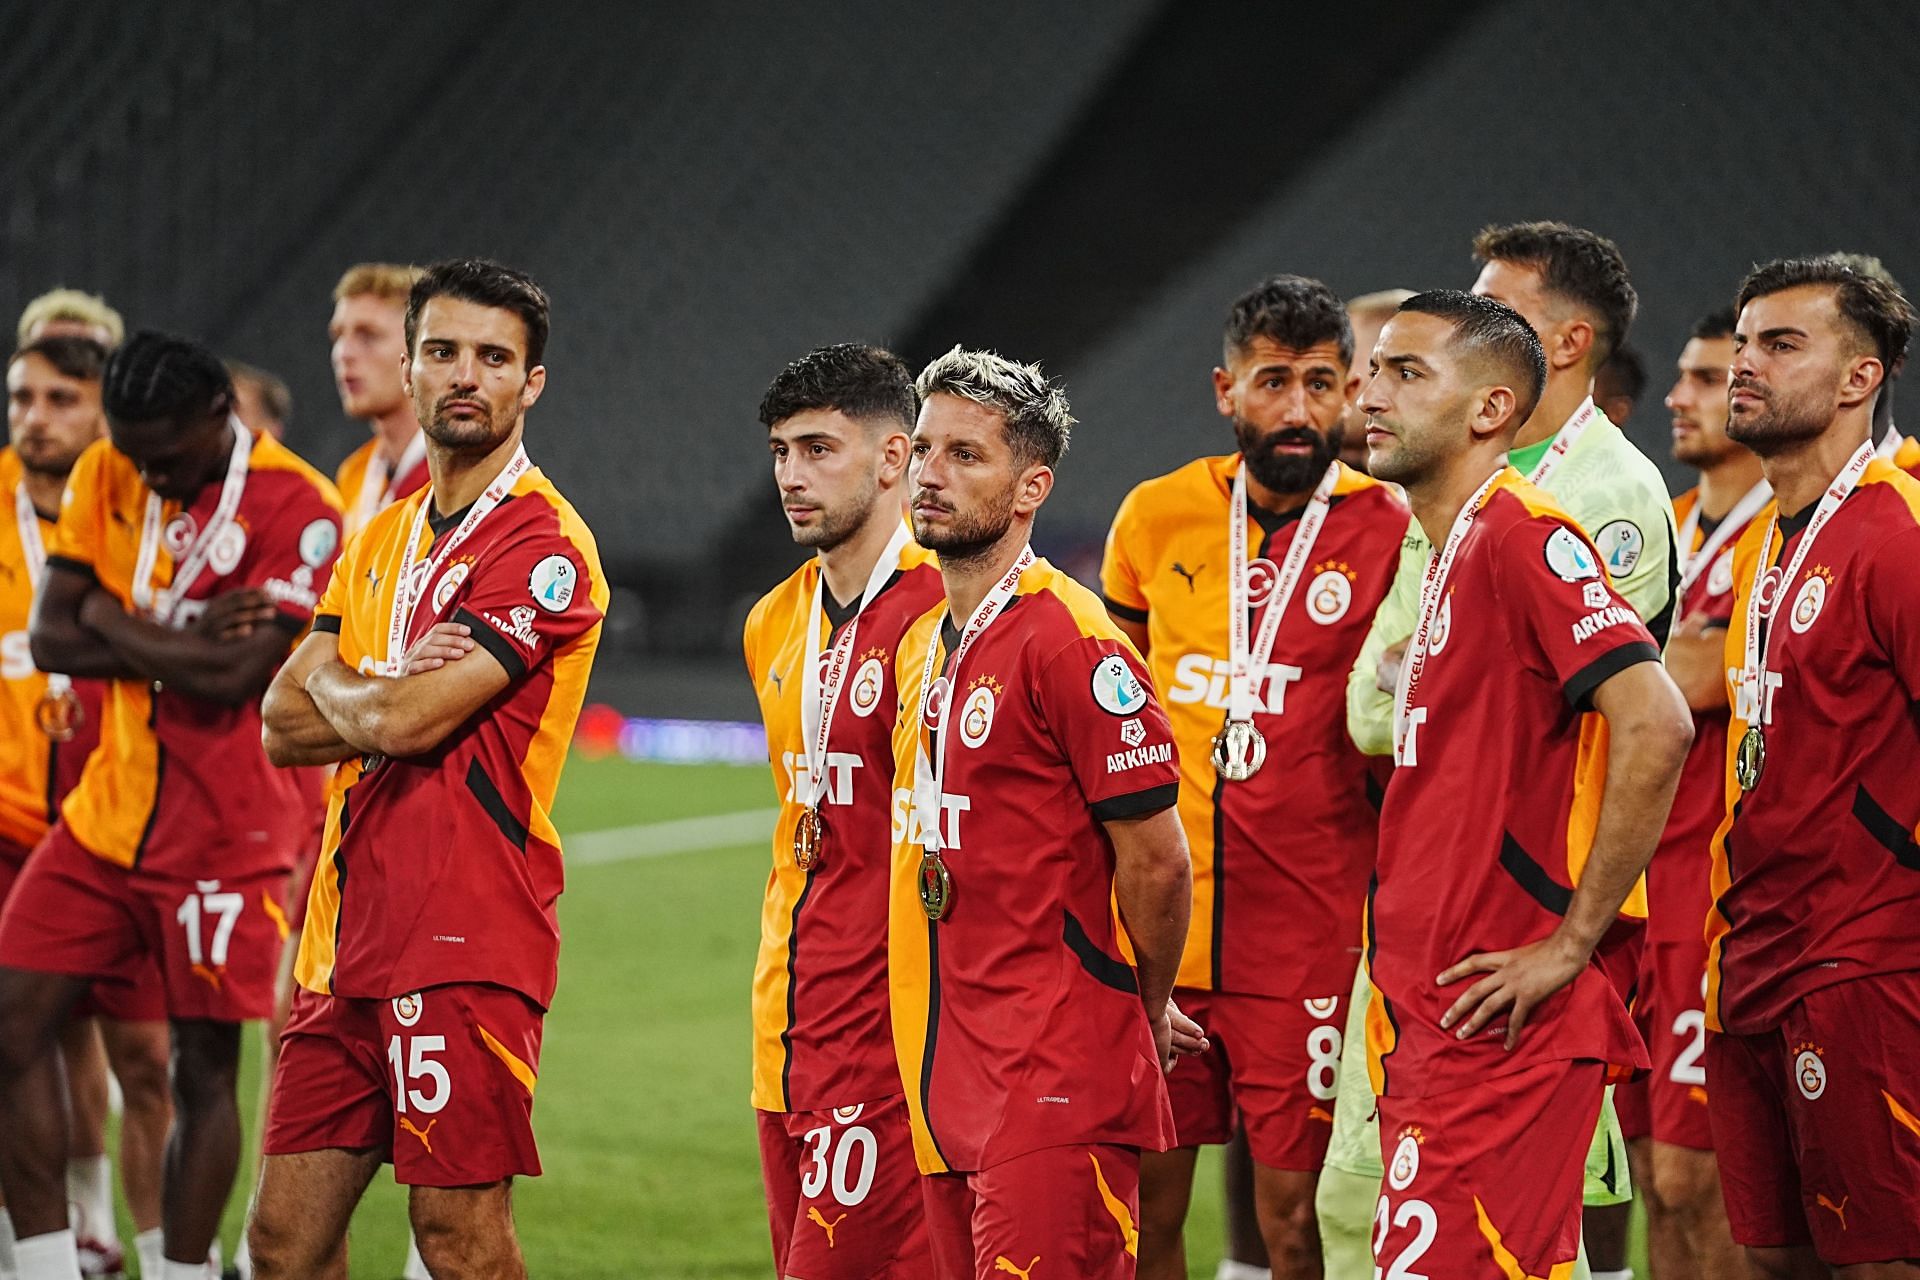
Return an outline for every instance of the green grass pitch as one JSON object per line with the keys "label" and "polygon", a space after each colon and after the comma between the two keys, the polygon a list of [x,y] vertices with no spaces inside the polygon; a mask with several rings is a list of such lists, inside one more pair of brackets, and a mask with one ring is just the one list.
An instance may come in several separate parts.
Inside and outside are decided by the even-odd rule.
{"label": "green grass pitch", "polygon": [[[753,1118],[748,1105],[748,999],[767,851],[758,843],[571,867],[561,907],[564,940],[559,993],[546,1026],[535,1118],[546,1173],[516,1186],[516,1213],[532,1275],[573,1280],[728,1280],[772,1275]],[[565,834],[765,808],[775,801],[765,768],[653,765],[574,759],[565,777],[555,817]],[[355,1280],[393,1280],[400,1272],[406,1243],[404,1192],[382,1171],[354,1220],[350,1271]],[[1187,1234],[1192,1276],[1212,1278],[1221,1240],[1217,1150],[1203,1154]],[[238,1238],[251,1170],[245,1167],[223,1233],[229,1257]],[[250,1041],[242,1099],[257,1097],[257,1039]]]}

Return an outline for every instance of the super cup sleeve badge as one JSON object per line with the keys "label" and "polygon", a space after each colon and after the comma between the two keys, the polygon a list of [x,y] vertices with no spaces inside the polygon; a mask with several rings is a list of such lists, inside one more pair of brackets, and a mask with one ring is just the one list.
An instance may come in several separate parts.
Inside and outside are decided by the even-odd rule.
{"label": "super cup sleeve badge", "polygon": [[1110,654],[1101,659],[1095,666],[1091,674],[1091,690],[1094,701],[1104,711],[1115,716],[1130,717],[1145,709],[1147,698],[1145,689],[1123,657],[1118,654]]}
{"label": "super cup sleeve badge", "polygon": [[556,554],[547,557],[536,564],[530,574],[528,586],[536,605],[549,612],[563,612],[571,604],[577,585],[578,571],[567,557]]}

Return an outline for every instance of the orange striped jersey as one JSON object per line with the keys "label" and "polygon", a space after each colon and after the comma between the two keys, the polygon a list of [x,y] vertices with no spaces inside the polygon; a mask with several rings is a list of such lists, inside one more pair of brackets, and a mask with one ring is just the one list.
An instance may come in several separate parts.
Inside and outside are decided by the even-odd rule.
{"label": "orange striped jersey", "polygon": [[[1610,938],[1583,972],[1532,1015],[1518,1049],[1508,1052],[1499,1037],[1480,1035],[1462,1043],[1438,1023],[1466,986],[1437,987],[1435,976],[1470,955],[1525,946],[1552,934],[1567,910],[1591,848],[1606,781],[1607,725],[1591,708],[1592,692],[1621,669],[1661,657],[1649,631],[1608,580],[1600,557],[1578,524],[1545,493],[1505,467],[1458,547],[1407,716],[1413,731],[1387,787],[1381,821],[1378,868],[1368,910],[1368,956],[1374,993],[1367,1020],[1369,1063],[1376,1092],[1416,1098],[1557,1060],[1594,1059],[1623,1070],[1648,1066],[1646,1052],[1609,975],[1623,937]],[[1644,889],[1636,888],[1627,905],[1618,935],[1636,934],[1645,916]]]}
{"label": "orange striped jersey", "polygon": [[[1770,1032],[1797,1001],[1828,985],[1920,968],[1920,789],[1913,784],[1920,753],[1920,482],[1877,458],[1822,530],[1793,583],[1778,582],[1812,516],[1812,508],[1780,520],[1762,602],[1773,601],[1764,703],[1741,685],[1748,603],[1761,541],[1775,506],[1764,508],[1737,546],[1734,573],[1736,594],[1726,652],[1732,710],[1724,778],[1729,811],[1714,839],[1706,1013],[1711,1029],[1737,1034]],[[1764,762],[1755,790],[1742,794],[1731,770],[1739,742],[1756,718],[1764,722]]]}
{"label": "orange striped jersey", "polygon": [[380,449],[381,441],[377,436],[357,448],[337,467],[335,481],[345,507],[345,533],[349,537],[359,532],[373,516],[393,503],[426,487],[430,477],[424,451],[412,458],[402,458],[406,468],[400,475],[393,475]]}
{"label": "orange striped jersey", "polygon": [[[445,983],[487,983],[509,987],[546,1006],[556,984],[559,937],[555,907],[563,882],[560,843],[550,812],[600,636],[608,591],[593,537],[576,511],[534,467],[450,555],[427,584],[405,641],[409,647],[438,621],[459,621],[510,676],[509,687],[434,749],[409,758],[354,758],[341,763],[329,784],[327,815],[296,970],[298,982],[322,994],[385,999]],[[430,517],[419,548],[405,545],[429,489],[386,508],[348,545],[320,603],[314,629],[337,633],[340,660],[366,674],[385,658],[395,589],[405,567],[425,562],[466,513]]]}
{"label": "orange striped jersey", "polygon": [[[37,711],[48,684],[33,662],[28,641],[28,624],[36,583],[32,580],[28,552],[16,521],[8,518],[0,529],[0,858],[10,845],[18,857],[34,846],[57,817],[59,803],[77,781],[82,765],[98,740],[103,687],[100,681],[82,680],[72,686],[81,708],[72,738],[58,743],[39,728]],[[11,515],[23,475],[22,463],[11,448],[0,448],[0,497]],[[35,513],[43,550],[51,536],[55,521],[44,513]]]}
{"label": "orange striped jersey", "polygon": [[875,1100],[901,1091],[888,1020],[886,961],[887,892],[893,834],[892,744],[897,698],[893,663],[906,627],[943,597],[941,579],[931,554],[909,543],[892,578],[860,614],[831,729],[822,810],[828,836],[823,856],[809,871],[795,864],[792,838],[806,799],[808,749],[800,708],[810,620],[824,661],[832,642],[821,642],[829,622],[836,642],[844,633],[858,599],[842,609],[827,594],[824,618],[809,618],[820,567],[812,559],[757,603],[745,624],[744,653],[761,709],[780,808],[772,836],[772,865],[762,909],[761,936],[753,987],[753,1106],[764,1111],[811,1111]]}
{"label": "orange striped jersey", "polygon": [[[290,868],[310,828],[310,813],[297,778],[270,765],[262,747],[258,701],[227,707],[140,680],[106,681],[98,745],[61,809],[68,830],[85,848],[112,863],[167,877],[212,878]],[[275,602],[290,645],[308,627],[317,593],[339,549],[339,500],[330,482],[272,437],[253,432],[248,475],[234,522],[241,536],[211,560],[171,619],[175,626],[192,626],[214,595],[242,588],[262,588]],[[103,439],[81,455],[70,476],[59,520],[47,545],[50,566],[87,575],[130,609],[148,491],[133,463]],[[213,515],[223,487],[218,478],[204,486],[191,503],[165,502],[153,585],[166,586],[174,573],[173,547],[188,545]]]}
{"label": "orange striped jersey", "polygon": [[1890,460],[1893,465],[1911,476],[1920,477],[1920,441],[1910,437],[1902,436]]}
{"label": "orange striped jersey", "polygon": [[[1225,782],[1211,765],[1211,740],[1221,729],[1229,700],[1228,570],[1231,491],[1239,454],[1198,460],[1135,488],[1122,503],[1108,537],[1102,573],[1103,598],[1113,615],[1148,627],[1148,664],[1174,729],[1181,763],[1180,814],[1193,860],[1194,910],[1178,981],[1184,987],[1306,998],[1334,995],[1350,988],[1360,946],[1360,916],[1374,860],[1380,783],[1346,731],[1345,684],[1373,617],[1395,574],[1409,511],[1390,488],[1342,465],[1326,517],[1279,626],[1269,663],[1255,677],[1256,725],[1269,744],[1268,764],[1248,781]],[[1251,638],[1257,631],[1305,507],[1277,515],[1249,503]]]}
{"label": "orange striped jersey", "polygon": [[[1177,803],[1178,769],[1171,729],[1150,688],[1144,664],[1093,594],[1042,559],[1024,571],[1011,602],[953,669],[958,636],[943,601],[916,622],[900,646],[896,667],[901,711],[895,733],[895,804],[906,820],[894,853],[890,948],[893,1030],[921,1170],[976,1170],[1043,1147],[1106,1143],[1165,1149],[1173,1140],[1170,1106],[1132,967],[1122,958],[1113,908],[1115,853],[1102,823],[1159,812]],[[951,909],[936,923],[924,913],[917,891],[926,831],[936,821],[952,883]],[[919,765],[950,726],[943,794],[915,794]],[[938,648],[930,726],[921,717],[923,674],[931,645]]]}

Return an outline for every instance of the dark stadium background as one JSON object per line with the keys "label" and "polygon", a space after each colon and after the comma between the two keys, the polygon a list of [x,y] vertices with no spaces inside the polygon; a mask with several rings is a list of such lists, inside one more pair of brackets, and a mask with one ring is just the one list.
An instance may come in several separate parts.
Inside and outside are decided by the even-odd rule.
{"label": "dark stadium background", "polygon": [[1873,251],[1914,282],[1914,177],[1920,166],[1920,6],[1857,3],[1467,0],[1323,6],[1163,0],[928,5],[862,0],[809,4],[290,3],[10,3],[0,53],[0,297],[21,301],[59,282],[103,293],[134,322],[190,332],[286,378],[297,397],[291,442],[328,469],[363,435],[337,412],[323,338],[331,284],[351,261],[491,254],[535,273],[555,300],[550,390],[531,423],[533,453],[584,510],[622,587],[602,688],[632,713],[751,716],[730,664],[745,603],[796,561],[769,491],[754,407],[781,363],[815,344],[854,338],[892,343],[915,362],[959,341],[1041,361],[1065,379],[1082,426],[1041,525],[1043,548],[1083,566],[1128,485],[1224,441],[1205,385],[1225,301],[1264,272],[1318,274],[1341,293],[1469,282],[1468,237],[1487,221],[1556,216],[1604,231],[1622,246],[1644,301],[1633,338],[1654,371],[1631,432],[1664,460],[1664,376],[1693,316],[1722,301],[1756,257],[1839,248]]}

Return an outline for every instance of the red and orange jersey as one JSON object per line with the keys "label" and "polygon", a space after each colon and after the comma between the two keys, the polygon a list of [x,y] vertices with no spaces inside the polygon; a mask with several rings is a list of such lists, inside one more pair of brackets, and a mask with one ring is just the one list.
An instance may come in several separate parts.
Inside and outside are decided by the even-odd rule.
{"label": "red and orange jersey", "polygon": [[[1230,497],[1239,455],[1201,459],[1140,485],[1123,501],[1108,537],[1101,587],[1110,612],[1148,628],[1147,661],[1174,731],[1181,763],[1180,813],[1194,865],[1194,908],[1178,983],[1186,987],[1304,998],[1341,994],[1350,986],[1360,947],[1360,918],[1377,839],[1379,783],[1346,731],[1345,681],[1396,570],[1409,513],[1390,488],[1344,466],[1264,671],[1255,674],[1256,725],[1270,745],[1266,767],[1245,782],[1223,782],[1210,761],[1211,744],[1227,709]],[[1302,511],[1276,516],[1249,505],[1255,632]]]}
{"label": "red and orange jersey", "polygon": [[[80,770],[98,740],[103,687],[99,681],[83,680],[72,685],[81,711],[71,739],[57,743],[38,727],[38,709],[47,688],[46,676],[34,666],[29,647],[28,624],[36,584],[32,579],[28,551],[16,521],[7,520],[0,529],[0,844],[25,852],[37,843],[57,816],[60,802],[78,780]],[[0,448],[0,498],[11,510],[24,472],[13,450]],[[51,538],[55,521],[36,515],[43,549]]]}
{"label": "red and orange jersey", "polygon": [[[1794,582],[1778,583],[1780,572],[1768,573],[1772,605],[1769,646],[1764,704],[1764,764],[1754,790],[1742,794],[1732,769],[1738,743],[1763,710],[1738,678],[1745,651],[1747,607],[1760,548],[1774,505],[1762,511],[1736,548],[1734,605],[1726,651],[1732,712],[1723,780],[1728,812],[1713,842],[1707,1012],[1710,1028],[1740,1035],[1775,1029],[1795,1001],[1831,984],[1920,968],[1913,940],[1920,931],[1920,797],[1913,783],[1920,736],[1920,483],[1885,461],[1875,460],[1820,533]],[[1769,568],[1780,571],[1792,559],[1812,509],[1781,520]]]}
{"label": "red and orange jersey", "polygon": [[[555,906],[563,881],[560,841],[549,815],[600,637],[609,592],[592,535],[576,512],[537,468],[528,470],[428,581],[405,642],[409,646],[439,620],[462,622],[510,676],[509,687],[437,747],[417,757],[345,760],[329,784],[327,817],[295,973],[302,985],[324,994],[382,1000],[444,983],[488,983],[511,988],[546,1006],[556,983],[559,937]],[[318,609],[314,629],[337,633],[339,660],[366,674],[386,659],[391,608],[403,565],[425,560],[430,550],[406,545],[426,490],[383,510],[346,548]],[[431,518],[421,541],[436,546],[460,521]]]}
{"label": "red and orange jersey", "polygon": [[[290,867],[309,823],[296,778],[271,766],[263,753],[258,702],[226,707],[138,680],[106,681],[100,717],[100,740],[60,812],[80,844],[110,862],[156,875],[192,878],[235,876]],[[238,547],[229,542],[230,564],[215,556],[171,618],[175,626],[191,626],[214,595],[242,588],[261,588],[275,601],[289,644],[307,628],[317,594],[339,549],[340,503],[331,483],[272,437],[254,433],[245,488],[235,517]],[[148,491],[133,463],[103,439],[84,452],[71,473],[59,520],[47,541],[48,564],[87,575],[131,609]],[[163,528],[190,531],[207,527],[223,488],[215,481],[186,506],[167,501],[160,512]],[[154,563],[153,586],[170,585],[175,562],[163,536]]]}
{"label": "red and orange jersey", "polygon": [[[1438,988],[1435,976],[1469,955],[1524,946],[1548,936],[1564,917],[1590,852],[1606,780],[1607,727],[1589,703],[1595,689],[1625,667],[1660,658],[1650,632],[1605,576],[1602,560],[1576,522],[1510,467],[1499,476],[1459,547],[1432,629],[1423,672],[1410,701],[1411,744],[1388,784],[1382,814],[1377,878],[1368,909],[1368,952],[1374,995],[1367,1022],[1369,1063],[1376,1092],[1415,1096],[1456,1088],[1551,1061],[1588,1058],[1624,1069],[1647,1066],[1646,1052],[1598,955],[1571,985],[1535,1012],[1517,1049],[1508,1053],[1500,1038],[1482,1035],[1461,1043],[1438,1022],[1465,987]],[[1631,922],[1645,920],[1644,890],[1637,886],[1622,912]]]}
{"label": "red and orange jersey", "polygon": [[[1687,942],[1698,947],[1709,903],[1710,848],[1713,835],[1725,813],[1724,777],[1728,712],[1724,709],[1693,712],[1695,735],[1662,838],[1647,872],[1648,942]],[[1733,615],[1734,547],[1745,526],[1724,538],[1711,563],[1701,568],[1679,602],[1675,618],[1703,615],[1712,626],[1724,627]],[[1697,488],[1680,495],[1674,502],[1676,521],[1684,527],[1699,498]],[[1716,523],[1702,520],[1691,545],[1681,547],[1682,557],[1692,557],[1718,528]]]}
{"label": "red and orange jersey", "polygon": [[900,1091],[888,1018],[886,921],[893,828],[893,733],[897,703],[894,661],[903,632],[942,597],[941,580],[931,554],[909,543],[899,556],[893,577],[857,617],[847,670],[832,722],[822,807],[828,840],[821,860],[808,870],[796,864],[792,842],[809,784],[802,712],[803,664],[811,647],[826,655],[828,622],[837,641],[843,634],[854,606],[842,612],[826,597],[826,620],[812,614],[820,564],[812,559],[755,604],[744,629],[744,653],[761,711],[780,808],[772,836],[772,866],[765,893],[753,990],[753,1106],[764,1111],[813,1111],[871,1101]]}
{"label": "red and orange jersey", "polygon": [[[957,636],[943,601],[914,624],[900,645],[896,668],[901,710],[895,732],[895,806],[905,823],[894,852],[890,945],[893,1032],[922,1171],[977,1170],[1046,1146],[1111,1143],[1163,1149],[1173,1140],[1170,1108],[1132,966],[1122,957],[1113,907],[1115,853],[1102,823],[1161,811],[1177,803],[1178,767],[1171,728],[1150,690],[1144,665],[1093,594],[1041,559],[1024,571],[1011,602],[952,669]],[[949,911],[930,921],[917,891],[927,829],[936,821],[952,887]],[[949,694],[932,699],[932,727],[920,714],[928,647],[938,645],[936,669]],[[936,734],[950,733],[941,795],[925,784]]]}
{"label": "red and orange jersey", "polygon": [[381,441],[375,437],[353,451],[336,470],[335,483],[345,507],[345,533],[348,538],[358,533],[373,516],[386,507],[425,488],[430,478],[424,449],[410,452],[402,462],[404,469],[399,475],[391,475],[379,452]]}
{"label": "red and orange jersey", "polygon": [[1912,437],[1902,436],[1890,460],[1893,465],[1911,476],[1920,477],[1920,441]]}

